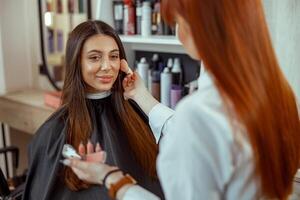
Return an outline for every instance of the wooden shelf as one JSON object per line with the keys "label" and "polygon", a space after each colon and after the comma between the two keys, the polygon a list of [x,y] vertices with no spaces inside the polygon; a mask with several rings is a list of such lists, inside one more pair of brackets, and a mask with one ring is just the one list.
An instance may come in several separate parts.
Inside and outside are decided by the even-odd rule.
{"label": "wooden shelf", "polygon": [[179,40],[174,36],[155,36],[157,35],[146,37],[138,35],[134,35],[130,36],[126,35],[121,35],[120,37],[122,41],[122,42],[127,43],[141,44],[162,45],[172,45],[181,46],[181,44]]}
{"label": "wooden shelf", "polygon": [[25,90],[17,92],[10,93],[2,96],[0,96],[0,121],[16,129],[32,134],[34,134],[41,124],[56,110],[52,108],[45,105],[44,100],[44,91],[36,90],[28,89],[30,90]]}

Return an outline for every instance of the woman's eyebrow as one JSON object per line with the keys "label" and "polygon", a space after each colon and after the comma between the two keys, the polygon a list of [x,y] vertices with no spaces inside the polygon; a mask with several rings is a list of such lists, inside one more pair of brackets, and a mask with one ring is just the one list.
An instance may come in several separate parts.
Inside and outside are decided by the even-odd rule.
{"label": "woman's eyebrow", "polygon": [[[103,53],[103,52],[99,50],[94,49],[87,52],[88,53]],[[117,52],[118,54],[119,50],[118,49],[114,49],[109,52],[112,53]]]}
{"label": "woman's eyebrow", "polygon": [[119,52],[119,49],[114,49],[110,51],[110,53]]}
{"label": "woman's eyebrow", "polygon": [[102,51],[94,49],[87,52],[88,53],[102,53]]}

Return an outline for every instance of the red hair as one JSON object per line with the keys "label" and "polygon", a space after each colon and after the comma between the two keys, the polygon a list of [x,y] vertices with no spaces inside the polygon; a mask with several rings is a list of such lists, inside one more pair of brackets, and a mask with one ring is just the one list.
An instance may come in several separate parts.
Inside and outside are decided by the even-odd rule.
{"label": "red hair", "polygon": [[281,71],[273,49],[265,19],[262,5],[260,0],[162,0],[162,12],[165,19],[169,24],[174,23],[175,15],[180,15],[188,23],[199,54],[207,69],[211,73],[228,109],[233,107],[236,119],[246,128],[248,137],[252,147],[255,161],[256,174],[260,179],[262,195],[272,198],[286,199],[292,190],[293,178],[299,166],[300,156],[300,124],[295,97],[290,86]]}

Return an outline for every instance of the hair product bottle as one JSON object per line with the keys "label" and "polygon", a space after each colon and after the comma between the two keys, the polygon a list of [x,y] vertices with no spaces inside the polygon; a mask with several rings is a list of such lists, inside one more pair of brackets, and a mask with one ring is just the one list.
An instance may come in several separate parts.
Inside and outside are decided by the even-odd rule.
{"label": "hair product bottle", "polygon": [[177,103],[182,97],[182,90],[183,92],[182,86],[178,85],[172,85],[171,91],[170,94],[170,105],[172,109],[174,109]]}
{"label": "hair product bottle", "polygon": [[163,72],[161,74],[161,103],[167,106],[170,106],[170,93],[172,81],[172,74],[170,73],[170,69],[167,67],[165,67]]}
{"label": "hair product bottle", "polygon": [[64,50],[64,44],[63,35],[63,31],[58,29],[56,33],[57,33],[57,51],[59,52],[63,52]]}
{"label": "hair product bottle", "polygon": [[181,85],[182,83],[182,71],[180,62],[179,58],[175,58],[174,61],[174,63],[171,71],[172,73],[172,84],[177,85]]}
{"label": "hair product bottle", "polygon": [[151,34],[151,11],[152,13],[151,7],[151,3],[149,1],[145,1],[143,2],[142,11],[142,21],[141,25],[142,23],[141,30],[142,36],[150,36]]}
{"label": "hair product bottle", "polygon": [[147,63],[147,61],[145,57],[142,57],[140,61],[137,65],[137,71],[139,75],[140,75],[143,80],[146,87],[148,87],[148,77],[149,63]]}
{"label": "hair product bottle", "polygon": [[136,34],[139,34],[140,36],[141,32],[141,28],[142,24],[141,26],[142,20],[142,1],[140,0],[136,0]]}
{"label": "hair product bottle", "polygon": [[116,30],[118,34],[123,34],[123,5],[124,7],[123,1],[114,1],[113,3],[114,19],[115,30]]}
{"label": "hair product bottle", "polygon": [[171,69],[173,66],[173,59],[171,58],[169,58],[167,62],[167,66],[171,71]]}
{"label": "hair product bottle", "polygon": [[158,70],[159,55],[156,53],[154,54],[153,55],[151,61],[150,67],[148,75],[148,87],[150,92],[151,92],[152,86],[151,87],[152,83],[152,72],[156,70]]}
{"label": "hair product bottle", "polygon": [[163,24],[161,14],[160,12],[161,8],[160,10],[161,5],[159,1],[157,1],[154,5],[154,7],[152,15],[152,34],[155,35],[163,35]]}
{"label": "hair product bottle", "polygon": [[160,101],[160,75],[161,75],[160,71],[156,70],[155,70],[153,71],[152,72],[152,80],[151,89],[151,93],[154,98],[156,98],[156,100]]}
{"label": "hair product bottle", "polygon": [[135,8],[134,8],[132,0],[125,0],[124,3],[124,34],[127,35],[134,35],[135,33]]}

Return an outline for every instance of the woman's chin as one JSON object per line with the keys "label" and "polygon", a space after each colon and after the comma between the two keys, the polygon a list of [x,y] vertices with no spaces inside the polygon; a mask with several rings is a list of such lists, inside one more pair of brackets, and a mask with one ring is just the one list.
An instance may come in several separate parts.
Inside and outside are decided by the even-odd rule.
{"label": "woman's chin", "polygon": [[112,89],[112,85],[110,84],[106,85],[103,85],[100,87],[95,88],[95,90],[100,91],[102,92],[111,90]]}

